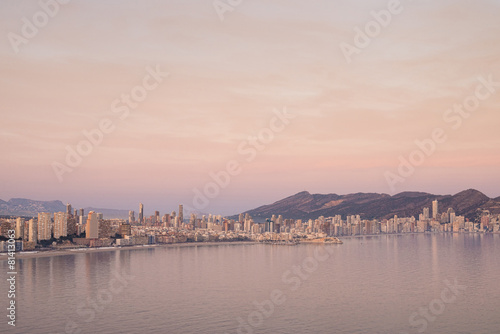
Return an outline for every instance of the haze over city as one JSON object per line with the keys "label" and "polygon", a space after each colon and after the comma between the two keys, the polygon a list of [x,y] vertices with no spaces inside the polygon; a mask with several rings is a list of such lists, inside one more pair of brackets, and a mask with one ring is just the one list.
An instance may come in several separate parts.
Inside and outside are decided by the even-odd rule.
{"label": "haze over city", "polygon": [[[329,193],[426,191],[437,194],[451,194],[473,187],[492,197],[499,196],[500,143],[498,133],[498,109],[500,105],[499,18],[500,1],[402,1],[388,24],[359,51],[346,56],[342,45],[355,45],[356,27],[362,28],[375,17],[370,12],[388,9],[388,1],[324,1],[311,3],[302,1],[243,1],[220,18],[211,1],[91,1],[65,3],[36,35],[17,45],[7,37],[0,40],[1,148],[1,198],[21,197],[42,200],[61,200],[75,205],[137,210],[139,201],[145,204],[146,213],[154,210],[171,211],[179,204],[192,205],[195,188],[201,191],[212,179],[209,174],[227,170],[228,161],[237,161],[240,169],[202,211],[232,214],[266,204],[304,190],[314,193]],[[30,18],[41,9],[38,2],[9,1],[0,3],[0,19],[4,33],[22,34],[24,16]],[[419,147],[415,142],[431,139],[436,128],[442,129],[441,140],[414,171],[390,188],[386,172],[397,175],[401,157],[407,160]],[[76,150],[86,131],[102,128],[103,118],[112,121],[87,156],[58,176],[53,163],[66,165],[67,147]],[[471,112],[447,112],[479,92],[483,97]],[[144,100],[127,103],[122,98],[139,86],[147,88]],[[253,144],[249,137],[260,136],[266,140]],[[289,119],[272,120],[288,112]]]}

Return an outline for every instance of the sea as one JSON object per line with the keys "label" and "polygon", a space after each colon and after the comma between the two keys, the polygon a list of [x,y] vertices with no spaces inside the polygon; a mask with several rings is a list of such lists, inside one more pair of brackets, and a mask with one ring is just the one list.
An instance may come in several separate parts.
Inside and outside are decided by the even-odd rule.
{"label": "sea", "polygon": [[0,260],[0,301],[4,315],[0,319],[0,333],[222,333],[293,333],[398,334],[421,333],[485,334],[500,333],[500,235],[470,234],[413,234],[352,237],[341,238],[343,244],[300,244],[295,246],[239,243],[208,245],[203,244],[137,249],[124,248],[108,251],[16,259],[15,326],[9,325],[9,270],[7,261]]}

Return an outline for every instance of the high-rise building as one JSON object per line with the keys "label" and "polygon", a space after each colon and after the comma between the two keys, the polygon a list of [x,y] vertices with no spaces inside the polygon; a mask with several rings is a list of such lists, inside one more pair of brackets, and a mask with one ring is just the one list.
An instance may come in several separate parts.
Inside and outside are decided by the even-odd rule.
{"label": "high-rise building", "polygon": [[[79,219],[80,218],[76,215],[72,216],[74,217],[68,217],[67,226],[67,235],[74,235],[78,234],[77,224]],[[75,211],[76,213],[76,210]]]}
{"label": "high-rise building", "polygon": [[142,203],[140,203],[139,208],[139,223],[142,224],[143,224],[144,220],[144,207]]}
{"label": "high-rise building", "polygon": [[82,207],[80,210],[80,216],[83,217],[84,215],[84,210]]}
{"label": "high-rise building", "polygon": [[160,215],[159,211],[155,211],[155,223],[157,223],[161,222]]}
{"label": "high-rise building", "polygon": [[435,219],[439,218],[438,217],[438,201],[436,200],[435,199],[432,203],[432,212],[433,216],[431,216]]}
{"label": "high-rise building", "polygon": [[98,237],[98,222],[97,213],[90,211],[88,215],[88,217],[86,227],[86,238],[89,239],[97,239]]}
{"label": "high-rise building", "polygon": [[19,216],[16,220],[15,232],[15,236],[16,240],[18,238],[24,239],[24,219],[20,217]]}
{"label": "high-rise building", "polygon": [[452,208],[448,208],[447,213],[447,223],[453,223],[455,219],[456,214],[454,210]]}
{"label": "high-rise building", "polygon": [[38,236],[38,240],[47,240],[51,239],[52,235],[52,227],[51,214],[49,213],[41,212],[43,213],[38,213],[38,221],[37,226]]}
{"label": "high-rise building", "polygon": [[69,216],[67,212],[56,212],[58,213],[54,213],[54,238],[65,237],[69,234],[67,234],[68,226],[68,218]]}
{"label": "high-rise building", "polygon": [[182,224],[183,222],[183,205],[181,205],[183,204],[179,205],[179,215],[178,213],[179,220],[179,224]]}
{"label": "high-rise building", "polygon": [[192,224],[193,228],[196,229],[196,222],[197,218],[196,214],[192,213],[191,212],[190,220],[190,224]]}
{"label": "high-rise building", "polygon": [[129,224],[132,223],[136,222],[135,221],[135,211],[129,211]]}
{"label": "high-rise building", "polygon": [[430,214],[428,206],[427,208],[426,206],[423,210],[423,217],[424,219],[428,219],[430,218]]}
{"label": "high-rise building", "polygon": [[34,219],[30,219],[28,225],[28,241],[36,244],[36,243],[38,239],[38,234],[37,223]]}
{"label": "high-rise building", "polygon": [[69,216],[73,214],[72,209],[72,208],[71,204],[67,203],[66,208],[66,212],[68,216]]}

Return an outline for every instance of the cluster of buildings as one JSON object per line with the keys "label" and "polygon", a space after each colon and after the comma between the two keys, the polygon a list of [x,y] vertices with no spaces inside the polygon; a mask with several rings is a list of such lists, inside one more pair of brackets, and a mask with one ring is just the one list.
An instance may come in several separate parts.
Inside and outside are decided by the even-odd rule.
{"label": "cluster of buildings", "polygon": [[302,233],[308,235],[316,233],[323,233],[329,236],[347,236],[404,233],[446,232],[463,233],[500,233],[500,215],[492,215],[486,210],[482,211],[478,220],[474,221],[470,221],[463,216],[456,215],[454,208],[449,208],[443,212],[439,212],[439,204],[437,200],[432,202],[432,209],[425,207],[418,218],[414,217],[398,217],[396,214],[393,218],[380,220],[375,219],[371,220],[361,219],[360,215],[348,215],[344,221],[340,215],[332,217],[320,217],[314,220],[310,219],[305,223],[301,220],[290,221],[279,216],[277,218],[273,216],[270,221],[266,223],[271,225],[268,229],[265,225],[264,231],[270,230],[276,232],[297,234]]}
{"label": "cluster of buildings", "polygon": [[[479,220],[472,222],[462,216],[458,216],[452,208],[440,213],[438,201],[433,201],[432,208],[424,208],[419,217],[394,217],[390,219],[376,220],[366,220],[357,215],[348,215],[344,221],[340,215],[332,217],[320,217],[314,220],[288,219],[274,215],[264,223],[256,223],[249,214],[240,214],[237,219],[227,219],[219,215],[190,215],[188,219],[184,219],[183,205],[179,205],[178,213],[174,212],[161,216],[157,210],[154,215],[145,218],[143,203],[139,205],[138,219],[136,220],[134,211],[129,211],[129,220],[117,219],[104,219],[103,215],[92,211],[85,215],[83,209],[73,210],[69,203],[65,212],[48,213],[42,212],[29,220],[21,217],[0,220],[1,236],[6,237],[8,230],[15,230],[17,250],[32,250],[37,249],[83,247],[123,246],[192,242],[242,241],[247,240],[259,241],[280,240],[380,234],[440,232],[471,233],[500,233],[500,215],[492,215],[487,211],[482,211]],[[0,251],[4,251],[8,248],[6,241],[0,241]]]}

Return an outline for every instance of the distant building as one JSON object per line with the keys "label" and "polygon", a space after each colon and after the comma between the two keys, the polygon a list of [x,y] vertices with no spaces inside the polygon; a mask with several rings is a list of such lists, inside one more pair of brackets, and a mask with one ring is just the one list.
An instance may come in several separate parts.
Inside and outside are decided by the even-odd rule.
{"label": "distant building", "polygon": [[170,219],[170,215],[166,213],[167,214],[164,214],[162,218],[162,222],[164,227],[169,227]]}
{"label": "distant building", "polygon": [[135,221],[135,211],[131,211],[133,210],[129,211],[129,223],[134,223]]}
{"label": "distant building", "polygon": [[140,203],[139,208],[139,222],[141,225],[144,221],[144,207],[142,203]]}
{"label": "distant building", "polygon": [[430,217],[430,212],[428,207],[425,207],[423,210],[423,218],[425,219],[429,219]]}
{"label": "distant building", "polygon": [[179,224],[182,224],[183,222],[183,205],[181,205],[183,204],[179,205],[179,211],[178,215],[179,219]]}
{"label": "distant building", "polygon": [[33,220],[35,219],[30,219],[28,225],[28,240],[31,244],[32,243],[36,244],[38,239],[38,234],[37,221]]}
{"label": "distant building", "polygon": [[98,222],[97,213],[90,211],[88,215],[88,217],[86,227],[86,238],[89,239],[97,239],[98,237]]}
{"label": "distant building", "polygon": [[435,219],[438,219],[439,218],[438,213],[438,201],[436,200],[435,199],[432,203],[432,212],[433,216],[431,216]]}
{"label": "distant building", "polygon": [[20,217],[19,216],[16,220],[15,233],[16,240],[18,238],[24,239],[24,219]]}
{"label": "distant building", "polygon": [[79,220],[80,216],[79,218],[77,215],[72,216],[74,217],[68,217],[67,228],[67,235],[78,235],[78,227],[77,227]]}
{"label": "distant building", "polygon": [[[66,212],[56,212],[58,213],[54,213],[54,238],[65,237],[68,235],[68,220],[69,214]],[[69,211],[71,212],[71,205]]]}
{"label": "distant building", "polygon": [[38,230],[38,240],[50,240],[52,236],[52,226],[51,215],[52,214],[43,212],[38,214],[38,222],[37,226]]}
{"label": "distant building", "polygon": [[72,209],[72,208],[71,204],[67,203],[66,208],[66,212],[68,216],[71,216],[73,214]]}

